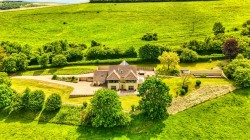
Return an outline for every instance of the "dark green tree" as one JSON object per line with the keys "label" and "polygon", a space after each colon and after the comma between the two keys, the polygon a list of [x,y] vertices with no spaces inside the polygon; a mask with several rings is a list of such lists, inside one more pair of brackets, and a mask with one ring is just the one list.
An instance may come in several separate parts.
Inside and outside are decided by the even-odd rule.
{"label": "dark green tree", "polygon": [[134,47],[129,47],[124,53],[124,57],[131,58],[136,58],[137,57],[137,53]]}
{"label": "dark green tree", "polygon": [[122,126],[126,125],[130,122],[130,118],[127,116],[125,114],[122,110],[121,102],[120,102],[118,94],[115,91],[107,89],[101,89],[97,91],[96,92],[91,100],[91,105],[89,111],[89,118],[90,122],[93,127],[109,127]]}
{"label": "dark green tree", "polygon": [[42,65],[40,66],[44,68],[48,65],[49,61],[49,57],[48,54],[44,54],[41,56],[40,57],[38,61],[39,65]]}
{"label": "dark green tree", "polygon": [[214,35],[218,35],[218,34],[226,32],[225,31],[225,27],[223,27],[222,23],[218,22],[216,22],[213,27]]}
{"label": "dark green tree", "polygon": [[159,46],[147,44],[148,45],[145,45],[141,47],[140,46],[139,53],[140,58],[151,61],[153,61],[157,60],[158,56],[162,55],[161,54],[161,51]]}
{"label": "dark green tree", "polygon": [[199,57],[198,53],[192,50],[185,48],[184,50],[183,48],[182,54],[181,52],[180,58],[182,62],[194,62],[198,60],[198,55]]}
{"label": "dark green tree", "polygon": [[169,87],[165,85],[165,83],[160,80],[156,78],[148,78],[139,88],[139,95],[137,96],[141,97],[141,101],[140,99],[138,108],[142,111],[146,118],[153,120],[161,119],[168,115],[167,108],[168,107],[170,106],[172,101],[172,97],[169,93]]}
{"label": "dark green tree", "polygon": [[14,94],[13,90],[9,87],[7,85],[3,84],[4,85],[0,85],[0,109],[7,107],[11,104],[13,94]]}
{"label": "dark green tree", "polygon": [[250,87],[250,68],[245,68],[239,67],[237,68],[236,69],[236,70],[233,75],[236,85],[243,87]]}
{"label": "dark green tree", "polygon": [[8,73],[2,72],[0,72],[0,85],[3,85],[4,84],[10,87],[11,85],[11,81],[7,74]]}
{"label": "dark green tree", "polygon": [[30,109],[32,111],[38,111],[42,109],[44,103],[45,97],[45,95],[43,91],[41,90],[38,90],[31,92],[29,96],[28,103],[28,109]]}
{"label": "dark green tree", "polygon": [[53,111],[59,110],[61,108],[62,104],[61,96],[57,94],[51,94],[46,101],[45,106],[45,110],[48,111],[52,112]]}
{"label": "dark green tree", "polygon": [[67,64],[67,60],[65,56],[61,54],[57,55],[52,58],[52,65],[55,66],[65,66]]}

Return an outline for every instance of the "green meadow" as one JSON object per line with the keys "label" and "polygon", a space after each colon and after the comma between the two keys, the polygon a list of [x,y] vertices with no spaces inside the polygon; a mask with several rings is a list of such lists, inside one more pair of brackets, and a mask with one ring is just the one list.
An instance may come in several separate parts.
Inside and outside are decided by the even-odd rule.
{"label": "green meadow", "polygon": [[[48,42],[65,39],[73,43],[86,43],[89,47],[91,40],[95,40],[110,47],[117,47],[126,48],[132,46],[137,48],[145,44],[150,43],[171,46],[179,46],[184,42],[193,39],[203,40],[204,37],[213,35],[212,29],[214,22],[222,22],[229,34],[238,36],[241,31],[233,31],[233,28],[241,28],[242,23],[250,19],[250,0],[221,0],[219,1],[182,2],[148,3],[112,3],[98,4],[90,3],[62,6],[24,11],[8,12],[0,13],[0,41],[14,41],[23,44],[29,44],[36,48]],[[158,33],[158,41],[147,42],[140,39],[146,33]],[[193,30],[193,24],[194,26],[194,33]]]}
{"label": "green meadow", "polygon": [[[162,140],[169,139],[173,140],[186,139],[236,139],[247,140],[250,136],[250,99],[250,89],[244,88],[246,89],[241,89],[217,99],[212,100],[171,116],[165,120],[154,122],[143,120],[140,116],[134,117],[130,126],[122,128],[114,128],[110,129],[106,128],[99,128],[97,129],[89,127],[68,125],[64,125],[40,122],[35,119],[28,119],[19,114],[13,114],[4,116],[0,113],[0,138],[3,139],[54,139],[80,139],[107,140],[105,139],[123,140],[134,139],[139,140],[158,139]],[[53,118],[51,118],[52,122]]]}

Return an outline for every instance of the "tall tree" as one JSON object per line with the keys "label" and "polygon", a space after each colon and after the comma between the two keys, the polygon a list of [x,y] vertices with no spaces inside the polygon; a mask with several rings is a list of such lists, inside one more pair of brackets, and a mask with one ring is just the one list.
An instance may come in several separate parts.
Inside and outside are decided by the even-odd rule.
{"label": "tall tree", "polygon": [[145,45],[141,47],[140,46],[139,53],[140,58],[151,61],[157,60],[157,59],[161,53],[160,47],[159,46],[147,44],[148,45]]}
{"label": "tall tree", "polygon": [[164,67],[168,68],[166,69],[169,70],[171,68],[175,68],[177,67],[179,62],[180,62],[180,59],[177,53],[171,52],[163,52],[161,56],[158,57],[158,58],[163,66]]}
{"label": "tall tree", "polygon": [[96,91],[92,99],[91,100],[91,105],[89,109],[89,118],[88,118],[90,122],[93,127],[108,127],[123,126],[128,124],[130,120],[131,119],[127,116],[125,114],[122,110],[121,102],[120,102],[118,94],[115,91],[107,89],[101,89],[97,91]]}
{"label": "tall tree", "polygon": [[229,39],[225,41],[223,51],[224,55],[230,59],[236,57],[240,50],[237,40],[233,38]]}
{"label": "tall tree", "polygon": [[167,107],[169,107],[172,101],[172,97],[169,93],[169,87],[165,85],[165,83],[160,80],[156,78],[149,78],[140,86],[139,91],[139,95],[137,96],[141,97],[141,101],[140,99],[138,108],[142,111],[146,118],[153,120],[157,119],[161,119],[165,117],[166,116],[168,116]]}

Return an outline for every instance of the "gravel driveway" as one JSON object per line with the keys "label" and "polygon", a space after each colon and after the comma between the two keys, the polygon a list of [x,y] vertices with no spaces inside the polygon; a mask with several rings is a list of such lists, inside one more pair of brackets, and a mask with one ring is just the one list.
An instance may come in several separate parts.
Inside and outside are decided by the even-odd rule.
{"label": "gravel driveway", "polygon": [[[13,76],[12,78],[28,79],[44,81],[44,82],[48,82],[62,85],[69,86],[73,88],[73,90],[70,95],[71,97],[86,96],[90,96],[94,94],[94,92],[103,87],[91,86],[91,82],[87,82],[83,81],[77,83],[65,82],[66,81],[51,80],[52,76],[53,75],[44,75],[42,76]],[[60,76],[68,77],[73,76],[77,77],[80,75],[58,75],[58,76],[62,77]]]}

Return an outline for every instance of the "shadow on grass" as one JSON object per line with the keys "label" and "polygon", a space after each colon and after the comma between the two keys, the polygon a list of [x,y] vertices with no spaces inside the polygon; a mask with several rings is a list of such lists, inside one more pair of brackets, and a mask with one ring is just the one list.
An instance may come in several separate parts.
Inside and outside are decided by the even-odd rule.
{"label": "shadow on grass", "polygon": [[41,111],[35,111],[37,112],[25,110],[19,110],[21,111],[16,111],[9,114],[6,111],[5,114],[6,114],[5,118],[5,122],[8,123],[14,122],[29,123],[35,120],[35,118],[39,116],[40,112]]}
{"label": "shadow on grass", "polygon": [[127,139],[125,138],[132,139],[141,139],[146,140],[155,137],[162,132],[162,130],[165,126],[166,125],[162,122],[165,120],[152,121],[149,121],[145,119],[142,115],[132,115],[132,120],[129,126],[124,127],[106,128],[94,128],[90,126],[79,126],[77,130],[80,135],[78,138],[79,139],[96,139],[100,138],[105,139]]}
{"label": "shadow on grass", "polygon": [[39,124],[43,124],[47,123],[56,116],[59,111],[59,110],[53,112],[49,112],[44,110],[41,112],[41,114],[39,118]]}
{"label": "shadow on grass", "polygon": [[[52,74],[55,74],[57,72],[57,68],[50,68],[48,72],[48,74],[54,75]],[[59,67],[62,68],[64,67]]]}
{"label": "shadow on grass", "polygon": [[243,96],[250,97],[250,88],[240,88],[242,89],[235,90],[234,93],[235,95],[239,95]]}
{"label": "shadow on grass", "polygon": [[35,70],[33,74],[33,76],[37,76],[42,75],[42,74],[45,70],[46,69],[42,69],[40,70]]}

